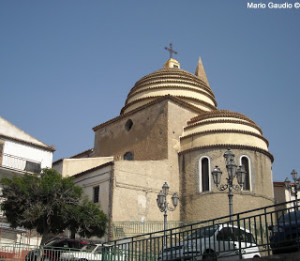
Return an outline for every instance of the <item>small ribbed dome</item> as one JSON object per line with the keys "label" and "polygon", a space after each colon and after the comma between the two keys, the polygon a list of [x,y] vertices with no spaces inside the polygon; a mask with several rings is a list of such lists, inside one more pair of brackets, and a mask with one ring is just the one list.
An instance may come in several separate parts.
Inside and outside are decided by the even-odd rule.
{"label": "small ribbed dome", "polygon": [[189,121],[187,127],[185,127],[183,135],[181,138],[181,150],[183,151],[198,147],[221,145],[231,146],[246,146],[258,148],[265,151],[268,151],[268,141],[263,135],[262,130],[250,119],[242,114],[224,110],[218,110],[211,112],[205,112]]}
{"label": "small ribbed dome", "polygon": [[178,98],[204,111],[209,111],[216,110],[217,104],[213,93],[208,84],[199,77],[193,74],[178,68],[164,68],[145,76],[138,81],[136,83],[129,93],[126,100],[125,105],[121,111],[121,114],[126,113],[142,106],[160,97],[168,95]]}

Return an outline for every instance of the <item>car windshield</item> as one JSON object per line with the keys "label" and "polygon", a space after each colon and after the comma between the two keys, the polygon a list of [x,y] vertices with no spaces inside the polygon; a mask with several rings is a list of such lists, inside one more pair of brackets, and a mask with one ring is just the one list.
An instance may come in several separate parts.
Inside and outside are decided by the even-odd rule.
{"label": "car windshield", "polygon": [[187,239],[195,239],[210,237],[214,234],[218,227],[219,226],[213,226],[215,227],[210,226],[212,227],[208,227],[200,228],[198,229],[186,238]]}
{"label": "car windshield", "polygon": [[234,237],[234,241],[239,241],[239,237],[240,239],[240,241],[243,242],[252,243],[256,243],[252,234],[247,232],[244,230],[236,228],[233,229],[234,233],[233,231]]}
{"label": "car windshield", "polygon": [[298,212],[290,212],[281,216],[278,220],[279,223],[283,223],[292,222],[296,221],[300,223],[300,211],[296,211]]}
{"label": "car windshield", "polygon": [[230,227],[223,227],[219,232],[217,236],[217,240],[222,241],[238,241],[250,243],[256,243],[252,234],[244,230],[245,229],[240,229],[236,227],[232,227],[228,226]]}
{"label": "car windshield", "polygon": [[80,250],[80,251],[91,252],[96,248],[96,245],[87,245],[83,246]]}
{"label": "car windshield", "polygon": [[54,240],[51,240],[45,243],[46,246],[51,246],[57,243],[58,242],[60,241],[56,239],[52,239]]}

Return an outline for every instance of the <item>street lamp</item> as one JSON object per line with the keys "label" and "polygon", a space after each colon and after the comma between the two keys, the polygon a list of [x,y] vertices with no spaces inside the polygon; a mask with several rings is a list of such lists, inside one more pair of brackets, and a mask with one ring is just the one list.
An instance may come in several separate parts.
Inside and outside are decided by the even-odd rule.
{"label": "street lamp", "polygon": [[292,175],[294,182],[293,186],[288,178],[286,178],[284,182],[285,184],[286,189],[287,189],[292,192],[292,188],[294,188],[295,199],[296,201],[296,205],[298,204],[297,201],[298,199],[297,194],[300,188],[300,178],[298,178],[298,173],[293,169],[291,173],[291,174]]}
{"label": "street lamp", "polygon": [[[229,210],[230,220],[232,220],[233,208],[233,189],[237,191],[243,189],[243,184],[244,186],[245,180],[246,172],[243,166],[239,166],[239,167],[234,163],[234,159],[235,155],[233,153],[229,148],[224,154],[223,156],[225,159],[226,167],[228,175],[228,178],[226,178],[227,182],[228,183],[220,185],[221,178],[222,174],[222,172],[218,166],[216,166],[212,172],[213,180],[217,187],[219,191],[224,191],[228,188]],[[236,177],[239,185],[234,185],[233,182],[235,175]]]}
{"label": "street lamp", "polygon": [[167,196],[169,192],[169,187],[167,183],[168,182],[165,182],[162,187],[162,189],[157,196],[157,205],[161,212],[164,212],[164,245],[166,245],[166,238],[167,220],[167,211],[174,211],[176,208],[178,204],[179,198],[178,194],[176,192],[172,195],[171,199],[172,201],[173,207],[170,207],[168,202],[167,201]]}

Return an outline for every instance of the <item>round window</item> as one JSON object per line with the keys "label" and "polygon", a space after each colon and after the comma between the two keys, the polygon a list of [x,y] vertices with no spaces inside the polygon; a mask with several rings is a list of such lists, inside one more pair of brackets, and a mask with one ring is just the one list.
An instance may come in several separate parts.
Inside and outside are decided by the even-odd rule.
{"label": "round window", "polygon": [[132,128],[133,124],[132,120],[130,119],[126,122],[125,127],[125,129],[128,131]]}

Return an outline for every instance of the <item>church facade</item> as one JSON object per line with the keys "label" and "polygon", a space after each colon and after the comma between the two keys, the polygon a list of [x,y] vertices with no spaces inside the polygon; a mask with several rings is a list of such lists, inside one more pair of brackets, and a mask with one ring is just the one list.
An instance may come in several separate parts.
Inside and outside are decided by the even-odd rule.
{"label": "church facade", "polygon": [[[248,117],[239,113],[217,108],[217,101],[207,79],[201,60],[199,59],[195,74],[182,70],[177,60],[170,58],[162,68],[139,79],[130,91],[119,116],[101,124],[93,128],[95,134],[94,148],[65,159],[54,162],[53,166],[64,176],[74,176],[75,182],[84,188],[85,193],[110,217],[110,233],[113,226],[117,226],[123,231],[125,236],[134,234],[125,228],[130,222],[151,223],[163,222],[163,216],[157,206],[156,199],[165,181],[169,184],[171,196],[176,191],[179,196],[179,204],[175,211],[168,212],[168,220],[175,223],[200,221],[228,215],[228,193],[219,191],[213,181],[211,173],[216,164],[223,172],[221,183],[226,183],[227,172],[223,155],[229,147],[235,155],[236,165],[243,165],[246,171],[246,177],[243,190],[234,193],[234,213],[274,204],[272,169],[273,156],[268,150],[268,140],[264,137],[261,129]],[[139,232],[151,232],[147,229]]]}

